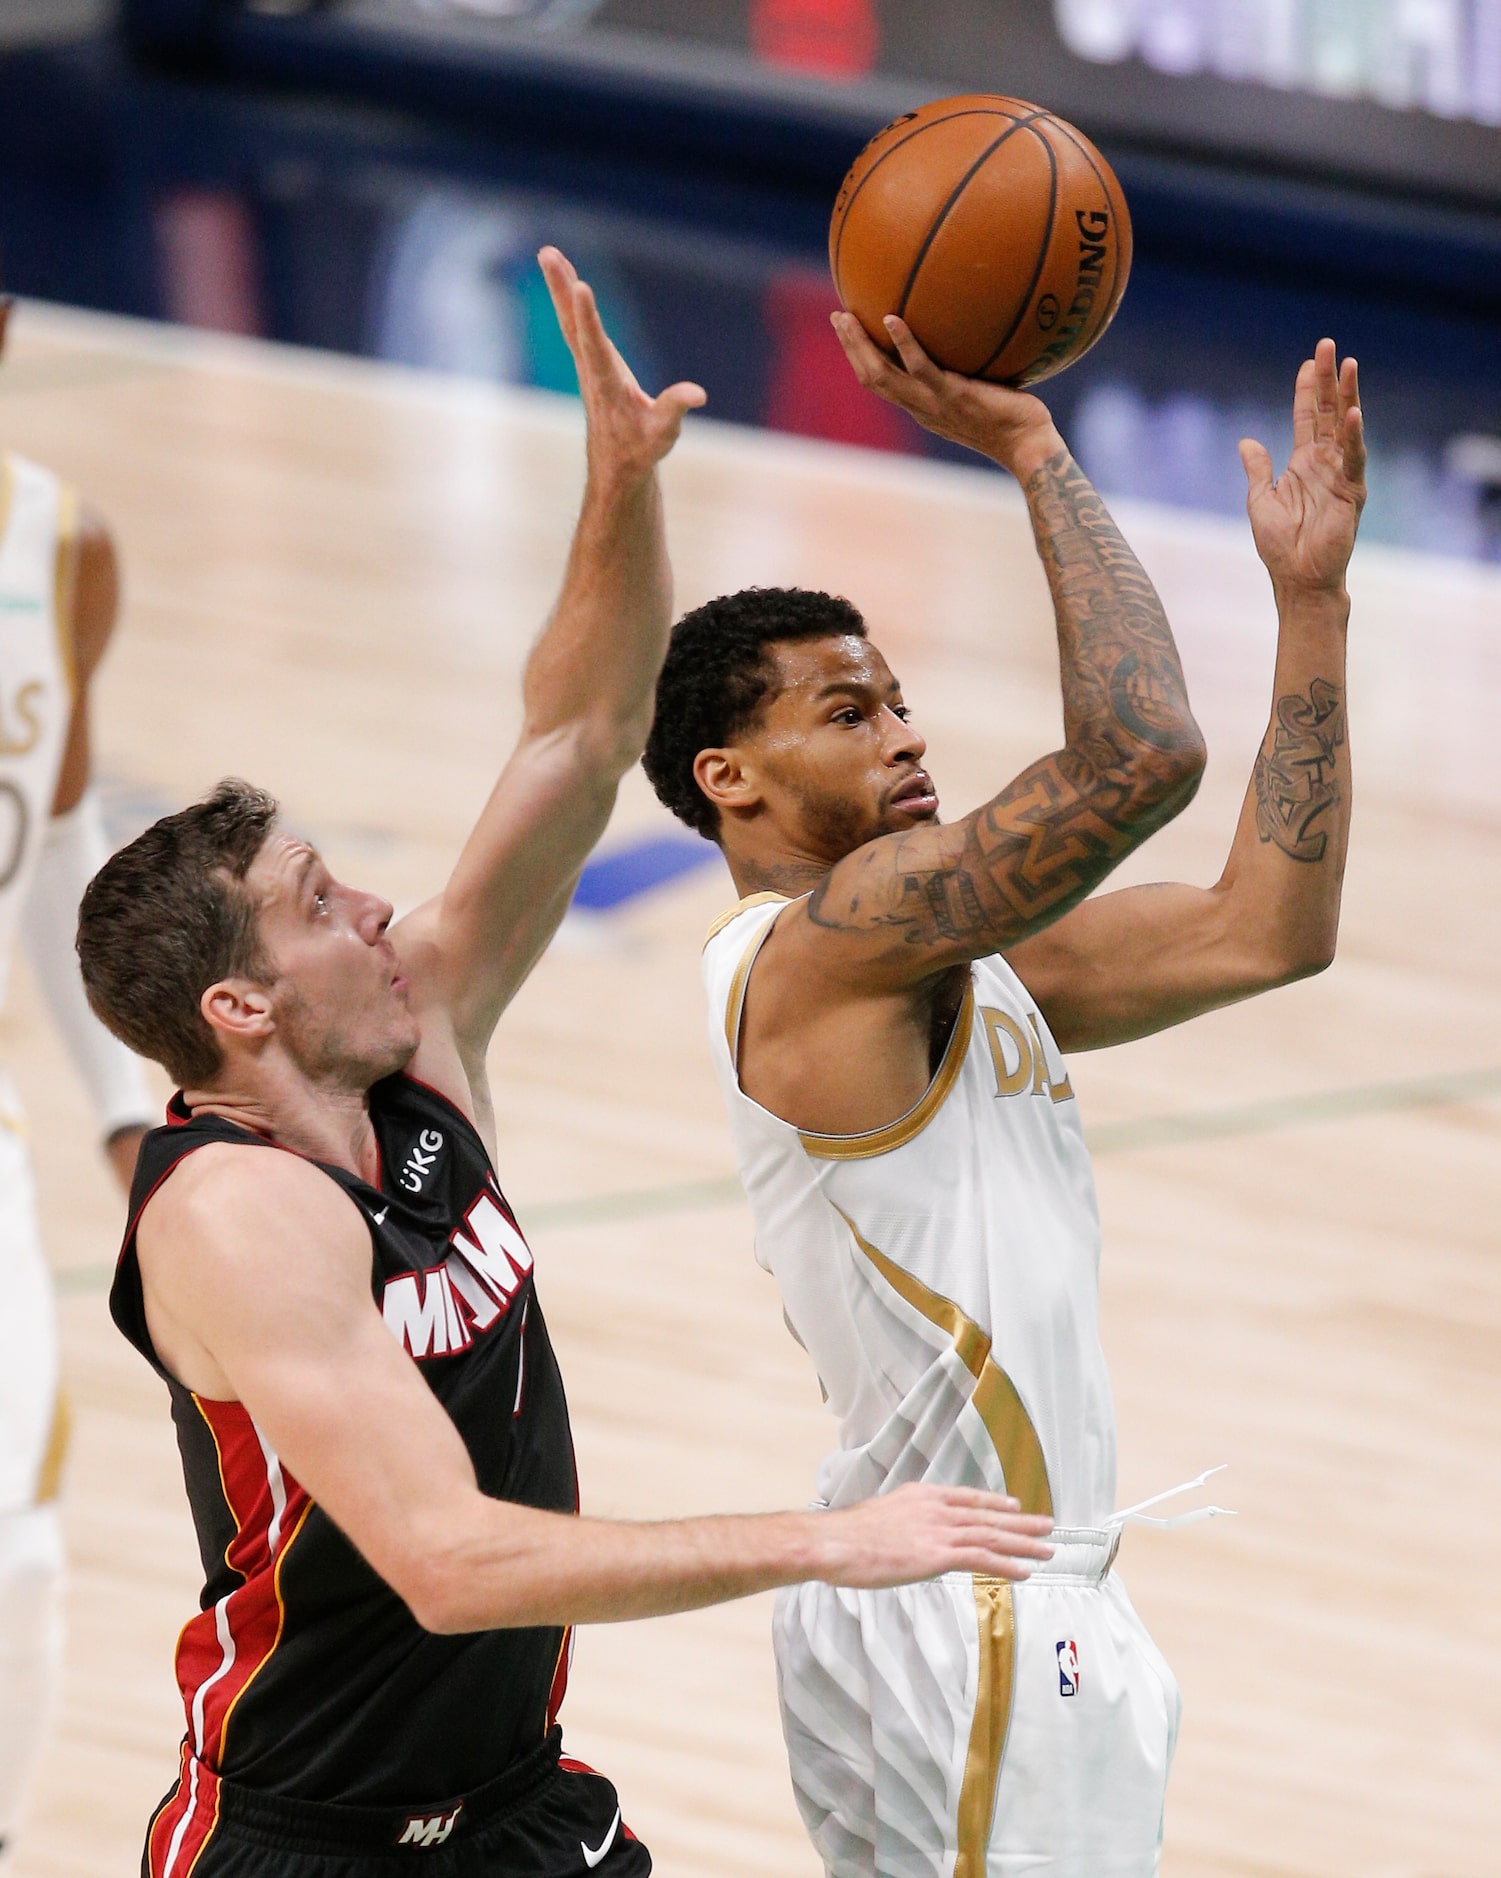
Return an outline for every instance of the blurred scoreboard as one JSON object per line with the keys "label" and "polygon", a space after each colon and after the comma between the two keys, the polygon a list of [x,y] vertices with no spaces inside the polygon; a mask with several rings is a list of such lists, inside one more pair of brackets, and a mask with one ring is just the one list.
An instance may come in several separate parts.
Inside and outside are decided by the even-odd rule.
{"label": "blurred scoreboard", "polygon": [[1044,102],[1104,137],[1270,167],[1501,202],[1501,0],[603,0],[591,7],[569,0],[538,0],[538,19],[587,13],[596,30],[620,29],[696,46],[715,46],[768,67],[816,73],[853,91],[898,85],[908,99],[971,89],[1002,91]]}
{"label": "blurred scoreboard", "polygon": [[341,44],[355,69],[378,46],[384,60],[490,71],[500,84],[571,85],[606,102],[644,101],[784,125],[791,149],[798,132],[860,138],[915,102],[964,90],[1000,91],[1045,103],[1107,143],[1295,177],[1337,180],[1484,207],[1501,207],[1501,0],[124,0],[126,15],[156,45],[191,39],[239,51],[247,68],[291,70],[298,41],[320,47],[319,78],[332,77]]}

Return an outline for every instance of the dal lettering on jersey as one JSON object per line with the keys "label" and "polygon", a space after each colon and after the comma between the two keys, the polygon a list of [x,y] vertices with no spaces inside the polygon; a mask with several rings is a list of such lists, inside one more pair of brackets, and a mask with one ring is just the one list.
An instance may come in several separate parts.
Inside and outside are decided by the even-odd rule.
{"label": "dal lettering on jersey", "polygon": [[451,1251],[440,1265],[388,1279],[382,1295],[382,1316],[393,1336],[416,1361],[456,1354],[469,1347],[475,1334],[490,1330],[506,1315],[534,1260],[518,1228],[504,1210],[498,1188],[489,1180],[450,1239]]}
{"label": "dal lettering on jersey", "polygon": [[1031,1034],[1010,1014],[992,1007],[981,1007],[980,1015],[985,1025],[996,1076],[998,1097],[1047,1093],[1054,1103],[1072,1099],[1073,1093],[1066,1072],[1061,1070],[1056,1076],[1049,1070],[1038,1017],[1034,1012],[1027,1012]]}

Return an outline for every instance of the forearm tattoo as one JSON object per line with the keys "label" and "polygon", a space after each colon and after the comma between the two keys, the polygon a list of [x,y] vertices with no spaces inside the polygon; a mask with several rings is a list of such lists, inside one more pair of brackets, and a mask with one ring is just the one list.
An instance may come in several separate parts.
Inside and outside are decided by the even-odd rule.
{"label": "forearm tattoo", "polygon": [[1259,752],[1254,769],[1257,831],[1262,842],[1272,842],[1293,860],[1318,863],[1325,857],[1328,831],[1314,825],[1341,804],[1337,753],[1346,738],[1346,719],[1342,688],[1317,677],[1307,693],[1289,693],[1275,700],[1271,749]]}
{"label": "forearm tattoo", "polygon": [[1034,764],[974,816],[948,830],[923,829],[874,845],[825,878],[810,899],[809,916],[825,928],[889,929],[893,948],[947,944],[973,955],[1008,944],[1087,895],[1128,852],[1179,811],[1192,796],[1202,764],[1202,749],[1169,625],[1154,587],[1093,489],[1065,449],[1034,474],[1025,487],[1037,540],[1058,616],[1067,747]]}

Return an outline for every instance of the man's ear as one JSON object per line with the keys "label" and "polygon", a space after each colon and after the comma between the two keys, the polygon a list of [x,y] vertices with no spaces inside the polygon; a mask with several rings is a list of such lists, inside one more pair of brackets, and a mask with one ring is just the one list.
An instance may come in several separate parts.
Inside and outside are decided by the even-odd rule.
{"label": "man's ear", "polygon": [[246,979],[235,978],[217,982],[206,989],[200,1001],[200,1009],[205,1021],[222,1043],[253,1043],[269,1037],[276,1029],[269,989]]}
{"label": "man's ear", "polygon": [[693,773],[695,782],[723,819],[726,814],[745,814],[761,805],[762,796],[753,758],[740,748],[732,747],[701,750],[694,760]]}

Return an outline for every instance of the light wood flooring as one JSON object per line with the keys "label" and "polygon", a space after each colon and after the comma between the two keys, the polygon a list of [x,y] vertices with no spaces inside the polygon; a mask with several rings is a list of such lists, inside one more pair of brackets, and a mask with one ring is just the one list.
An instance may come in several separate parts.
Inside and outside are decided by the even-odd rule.
{"label": "light wood flooring", "polygon": [[[1225,1460],[1216,1495],[1241,1516],[1175,1535],[1131,1534],[1119,1567],[1184,1686],[1187,1716],[1169,1800],[1167,1878],[1479,1878],[1501,1870],[1501,1617],[1491,1584],[1501,1525],[1501,574],[1368,548],[1356,557],[1350,695],[1358,803],[1340,958],[1328,975],[1139,1045],[1076,1061],[1071,1073],[1095,1141],[1105,1230],[1104,1329],[1120,1407],[1123,1504]],[[98,764],[116,814],[141,821],[238,772],[271,786],[344,874],[408,903],[436,885],[516,731],[518,665],[557,583],[581,476],[580,413],[569,403],[25,306],[0,383],[0,441],[75,478],[116,525],[127,576],[126,619],[99,689]],[[586,1509],[637,1516],[802,1503],[829,1433],[809,1364],[784,1332],[771,1282],[756,1269],[703,1037],[697,948],[729,885],[716,864],[559,943],[507,1016],[494,1055],[505,1181],[537,1246],[540,1287],[572,1394]],[[41,1773],[16,1878],[128,1878],[149,1809],[172,1779],[181,1720],[169,1658],[200,1581],[161,1387],[108,1323],[103,1292],[121,1210],[94,1149],[84,1102],[22,976],[0,1035],[29,1107],[77,1429],[66,1502],[72,1566],[67,1697]],[[995,477],[695,424],[666,477],[682,604],[752,582],[832,586],[862,604],[921,718],[950,810],[977,802],[1056,736],[1060,708],[1044,593],[1018,498]],[[783,1771],[764,1599],[691,1617],[584,1633],[565,1717],[572,1750],[612,1773],[661,1873],[696,1878],[817,1878]],[[1123,506],[1121,516],[1173,612],[1212,761],[1200,798],[1129,870],[1129,877],[1214,878],[1267,712],[1274,612],[1244,527]],[[623,790],[612,842],[668,828],[639,774]]]}

